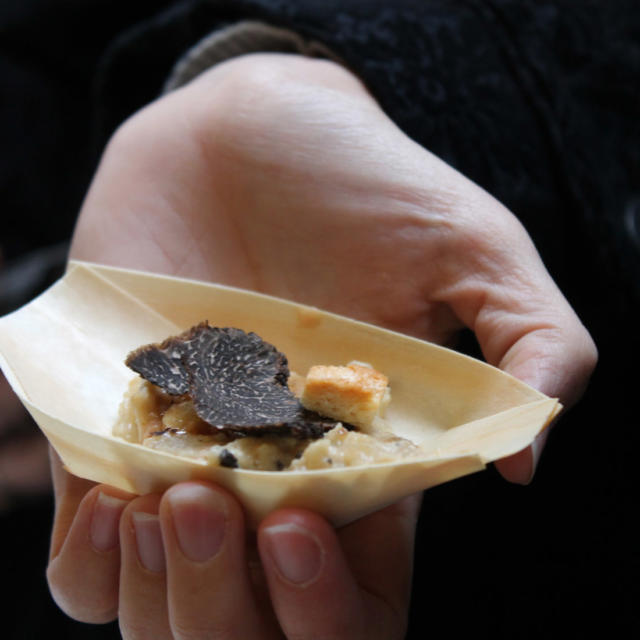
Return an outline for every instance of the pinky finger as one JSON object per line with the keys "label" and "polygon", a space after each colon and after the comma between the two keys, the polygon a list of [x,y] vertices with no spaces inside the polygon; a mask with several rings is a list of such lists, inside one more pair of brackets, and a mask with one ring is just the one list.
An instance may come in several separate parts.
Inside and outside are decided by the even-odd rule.
{"label": "pinky finger", "polygon": [[120,517],[131,496],[110,487],[99,485],[90,490],[81,501],[67,535],[57,555],[51,559],[47,571],[47,578],[52,596],[57,604],[67,615],[81,622],[104,623],[112,620],[117,616],[120,561],[120,551],[118,530]]}

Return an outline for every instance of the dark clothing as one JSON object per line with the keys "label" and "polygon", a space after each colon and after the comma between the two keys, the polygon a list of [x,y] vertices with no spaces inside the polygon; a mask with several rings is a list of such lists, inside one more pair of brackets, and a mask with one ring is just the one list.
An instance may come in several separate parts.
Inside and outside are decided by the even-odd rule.
{"label": "dark clothing", "polygon": [[404,0],[394,1],[282,0],[29,2],[13,2],[0,7],[0,61],[7,93],[0,122],[4,149],[0,177],[5,223],[0,243],[7,256],[67,238],[102,147],[121,121],[158,95],[175,62],[194,43],[212,31],[247,18],[287,28],[327,45],[362,79],[386,112],[408,135],[482,186],[514,212],[530,232],[549,270],[596,340],[603,360],[589,394],[552,436],[533,485],[526,489],[507,485],[491,471],[428,491],[417,542],[416,580],[409,638],[423,638],[432,629],[460,638],[480,627],[495,638],[554,637],[566,624],[575,638],[604,624],[610,638],[638,623],[629,589],[639,570],[631,517],[636,505],[626,453],[638,445],[637,420],[624,405],[635,389],[620,367],[638,351],[636,330],[640,297],[640,4],[635,0],[486,0]]}
{"label": "dark clothing", "polygon": [[[256,19],[291,29],[327,44],[361,77],[389,115],[410,136],[489,191],[521,219],[533,237],[555,279],[582,316],[593,305],[594,281],[616,281],[615,292],[606,287],[607,303],[619,312],[627,310],[630,296],[637,304],[640,275],[640,168],[639,133],[640,93],[640,9],[634,0],[566,2],[507,0],[453,2],[404,0],[399,2],[262,0],[151,2],[46,2],[5,4],[0,59],[11,91],[5,104],[3,140],[13,153],[3,156],[1,180],[6,223],[1,246],[8,255],[68,237],[82,196],[103,145],[116,126],[138,108],[157,97],[174,63],[189,47],[212,30],[243,19]],[[602,330],[609,328],[609,318],[598,319]]]}

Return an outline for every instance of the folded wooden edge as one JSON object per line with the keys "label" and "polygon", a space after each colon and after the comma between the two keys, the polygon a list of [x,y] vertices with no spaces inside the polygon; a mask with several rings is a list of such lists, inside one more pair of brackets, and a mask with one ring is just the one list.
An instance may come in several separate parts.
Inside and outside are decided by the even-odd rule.
{"label": "folded wooden edge", "polygon": [[530,445],[537,435],[545,429],[562,410],[562,404],[556,398],[547,398],[515,407],[502,412],[449,429],[429,444],[429,449],[435,449],[438,455],[449,456],[477,454],[486,464],[515,453]]}

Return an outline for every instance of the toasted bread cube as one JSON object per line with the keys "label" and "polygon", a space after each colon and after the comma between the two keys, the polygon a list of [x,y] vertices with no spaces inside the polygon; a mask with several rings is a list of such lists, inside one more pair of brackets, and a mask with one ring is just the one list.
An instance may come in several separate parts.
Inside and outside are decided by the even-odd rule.
{"label": "toasted bread cube", "polygon": [[388,400],[388,378],[369,366],[353,363],[346,366],[329,366],[319,365],[311,367],[307,375],[301,401],[304,407],[336,420],[349,423],[364,430],[371,426],[375,417],[381,413]]}

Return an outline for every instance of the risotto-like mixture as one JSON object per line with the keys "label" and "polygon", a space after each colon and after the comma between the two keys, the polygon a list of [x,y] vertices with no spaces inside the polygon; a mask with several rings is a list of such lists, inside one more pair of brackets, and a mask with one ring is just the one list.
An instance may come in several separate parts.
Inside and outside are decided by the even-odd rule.
{"label": "risotto-like mixture", "polygon": [[255,470],[308,470],[389,462],[417,454],[419,449],[412,443],[397,437],[384,428],[383,413],[391,398],[387,377],[365,363],[353,362],[345,366],[313,365],[305,377],[290,372],[286,356],[256,334],[235,328],[218,328],[203,322],[161,343],[142,346],[128,355],[125,364],[141,376],[132,381],[121,405],[114,434],[129,441],[174,454],[203,460],[212,465]]}
{"label": "risotto-like mixture", "polygon": [[[390,462],[417,454],[418,448],[409,441],[395,436],[378,427],[373,434],[347,429],[339,423],[319,439],[272,435],[236,437],[221,433],[212,434],[209,426],[198,417],[191,400],[177,400],[146,380],[138,377],[131,382],[120,407],[118,420],[114,428],[114,435],[136,443],[177,455],[205,460],[210,464],[266,471],[322,469]],[[305,379],[292,373],[289,385],[297,396],[304,395]],[[372,409],[372,402],[365,402],[369,429],[380,414]],[[389,394],[385,385],[378,404],[383,405],[388,399]],[[338,405],[338,395],[333,388],[331,402]],[[351,404],[344,410],[353,418],[354,410]],[[350,373],[337,370],[347,368],[332,367],[343,376]],[[355,390],[351,389],[346,394],[352,398]],[[317,382],[322,371],[314,373]],[[326,387],[326,380],[315,386]],[[313,384],[307,395],[313,394]]]}

